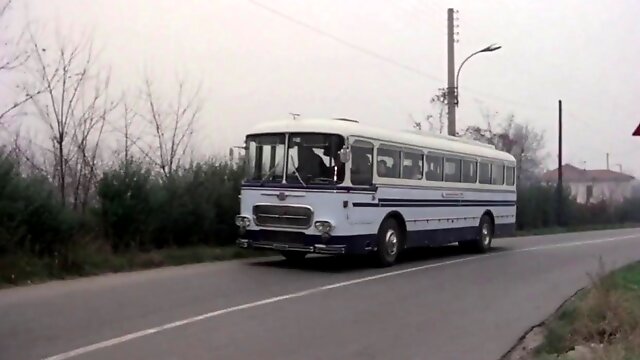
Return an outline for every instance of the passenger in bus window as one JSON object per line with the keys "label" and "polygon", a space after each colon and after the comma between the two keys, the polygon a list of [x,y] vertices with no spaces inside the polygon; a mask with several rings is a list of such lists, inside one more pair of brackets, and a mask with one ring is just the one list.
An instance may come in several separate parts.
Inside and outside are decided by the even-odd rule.
{"label": "passenger in bus window", "polygon": [[352,184],[357,185],[370,185],[372,181],[372,174],[371,163],[369,158],[366,154],[355,151],[354,150],[353,155],[351,174],[351,180]]}
{"label": "passenger in bus window", "polygon": [[417,163],[415,164],[414,164],[412,168],[413,170],[413,174],[412,179],[417,180],[421,180],[423,176],[422,173],[422,171],[421,164]]}
{"label": "passenger in bus window", "polygon": [[385,177],[388,175],[389,171],[387,164],[385,160],[380,159],[377,163],[377,173],[379,177]]}

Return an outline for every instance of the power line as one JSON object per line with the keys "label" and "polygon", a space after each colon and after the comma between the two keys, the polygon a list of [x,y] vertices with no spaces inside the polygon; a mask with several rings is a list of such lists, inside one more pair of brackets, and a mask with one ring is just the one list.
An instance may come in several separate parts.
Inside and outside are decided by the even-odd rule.
{"label": "power line", "polygon": [[323,30],[301,21],[293,17],[253,0],[247,0],[252,4],[261,8],[271,13],[325,37],[329,38],[345,46],[393,65],[435,81],[442,83],[442,79],[427,73],[417,68],[402,63],[396,60],[346,40]]}
{"label": "power line", "polygon": [[[343,45],[366,55],[370,56],[379,60],[437,82],[441,85],[446,82],[439,77],[425,72],[415,67],[405,64],[387,56],[383,55],[337,36],[300,20],[271,7],[254,0],[248,0],[249,3],[288,21],[324,37],[328,38]],[[544,106],[527,103],[480,91],[467,87],[460,87],[460,88],[483,97],[496,99],[502,102],[524,107],[533,108],[546,111],[555,111],[555,108],[550,106]]]}

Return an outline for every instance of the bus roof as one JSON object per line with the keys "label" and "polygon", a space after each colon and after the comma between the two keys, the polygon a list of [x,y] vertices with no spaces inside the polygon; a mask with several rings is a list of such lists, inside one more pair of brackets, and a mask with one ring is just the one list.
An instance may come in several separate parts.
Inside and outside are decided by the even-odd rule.
{"label": "bus roof", "polygon": [[372,139],[393,144],[432,149],[438,151],[449,152],[482,157],[511,162],[515,162],[515,158],[510,154],[502,151],[496,150],[494,146],[467,139],[412,130],[392,130],[368,126],[349,119],[308,118],[306,119],[290,119],[270,122],[261,124],[252,129],[249,134],[274,133],[290,133],[301,132],[318,133],[339,134],[345,136],[353,136]]}

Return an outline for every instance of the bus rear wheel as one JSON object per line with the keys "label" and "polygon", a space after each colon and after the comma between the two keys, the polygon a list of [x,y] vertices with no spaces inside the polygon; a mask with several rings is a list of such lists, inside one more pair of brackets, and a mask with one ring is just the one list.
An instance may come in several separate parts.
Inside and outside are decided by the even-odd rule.
{"label": "bus rear wheel", "polygon": [[472,251],[476,253],[484,253],[490,250],[492,244],[493,236],[494,232],[493,223],[490,217],[486,214],[481,217],[477,232],[475,239],[461,242],[458,244],[464,249]]}
{"label": "bus rear wheel", "polygon": [[403,236],[397,221],[391,218],[386,218],[380,226],[377,236],[377,249],[375,256],[376,264],[381,267],[387,267],[393,265],[396,261],[403,244]]}

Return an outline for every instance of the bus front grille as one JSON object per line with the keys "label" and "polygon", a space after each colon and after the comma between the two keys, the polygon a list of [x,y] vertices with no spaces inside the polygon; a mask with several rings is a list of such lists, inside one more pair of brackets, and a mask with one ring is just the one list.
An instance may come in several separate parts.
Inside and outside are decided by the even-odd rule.
{"label": "bus front grille", "polygon": [[311,226],[313,215],[313,211],[308,206],[280,205],[258,204],[253,207],[253,214],[257,225],[261,226],[305,229]]}

